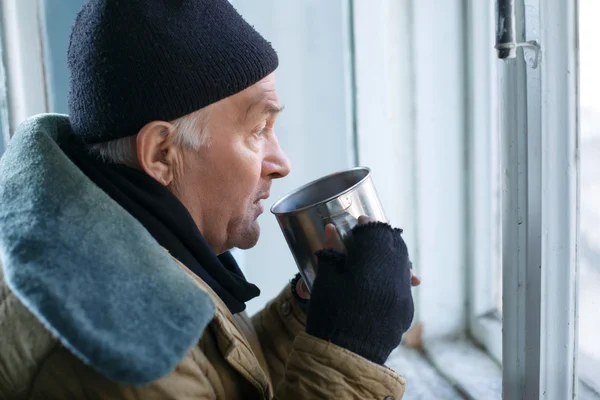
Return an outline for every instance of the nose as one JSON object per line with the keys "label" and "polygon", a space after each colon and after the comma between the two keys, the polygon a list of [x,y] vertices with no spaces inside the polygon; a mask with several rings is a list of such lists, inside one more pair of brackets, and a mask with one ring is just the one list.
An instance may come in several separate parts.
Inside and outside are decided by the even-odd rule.
{"label": "nose", "polygon": [[281,148],[276,137],[273,137],[273,141],[271,146],[269,146],[269,150],[266,155],[263,162],[263,174],[273,179],[283,178],[289,174],[291,168],[291,164],[289,159],[285,153]]}

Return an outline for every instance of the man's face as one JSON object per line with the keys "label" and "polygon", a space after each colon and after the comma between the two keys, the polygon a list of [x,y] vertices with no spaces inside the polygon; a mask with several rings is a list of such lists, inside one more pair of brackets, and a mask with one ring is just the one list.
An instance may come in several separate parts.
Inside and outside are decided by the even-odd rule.
{"label": "man's face", "polygon": [[188,209],[205,238],[217,254],[235,247],[245,249],[255,246],[261,232],[256,218],[264,211],[264,201],[269,195],[272,180],[286,176],[290,169],[289,160],[280,147],[273,128],[278,113],[282,108],[276,91],[274,73],[243,91],[213,104],[208,123],[209,144],[198,151],[185,149],[182,154],[181,161],[176,173],[172,190]]}

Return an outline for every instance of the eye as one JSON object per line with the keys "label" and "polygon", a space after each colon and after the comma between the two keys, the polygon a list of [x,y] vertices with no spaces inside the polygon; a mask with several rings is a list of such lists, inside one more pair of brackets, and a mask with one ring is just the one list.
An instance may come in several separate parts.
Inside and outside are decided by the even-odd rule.
{"label": "eye", "polygon": [[261,138],[269,132],[272,128],[273,127],[268,125],[270,124],[266,124],[256,131],[255,131],[254,135],[258,137],[259,138]]}
{"label": "eye", "polygon": [[266,135],[269,135],[272,130],[273,130],[275,121],[267,119],[268,120],[263,120],[261,124],[254,129],[253,134],[256,138],[261,138]]}

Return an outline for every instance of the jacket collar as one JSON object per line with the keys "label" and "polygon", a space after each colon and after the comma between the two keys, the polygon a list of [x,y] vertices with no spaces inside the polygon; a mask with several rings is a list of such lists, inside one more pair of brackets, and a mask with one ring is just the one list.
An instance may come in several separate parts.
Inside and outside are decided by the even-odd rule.
{"label": "jacket collar", "polygon": [[207,324],[213,319],[214,305],[207,294],[199,288],[140,224],[77,169],[60,149],[59,143],[72,133],[68,116],[53,114],[44,114],[29,119],[20,126],[0,162],[0,255],[7,284],[24,305],[72,352],[111,380],[128,384],[143,384],[164,376],[176,366],[198,340]]}

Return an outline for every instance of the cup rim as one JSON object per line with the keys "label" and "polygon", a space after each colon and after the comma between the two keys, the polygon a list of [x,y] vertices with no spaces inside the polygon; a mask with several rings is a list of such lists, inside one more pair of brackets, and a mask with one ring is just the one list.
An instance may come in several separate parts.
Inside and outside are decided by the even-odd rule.
{"label": "cup rim", "polygon": [[[364,166],[359,166],[335,172],[316,179],[305,184],[287,193],[274,203],[270,209],[270,212],[276,216],[282,216],[298,214],[319,205],[327,203],[353,190],[371,177],[371,169]],[[297,193],[310,186],[318,183],[335,176],[344,174],[353,171],[365,171],[366,175],[356,183],[345,190],[333,196],[306,206],[287,211],[279,212],[275,211],[276,208]]]}

